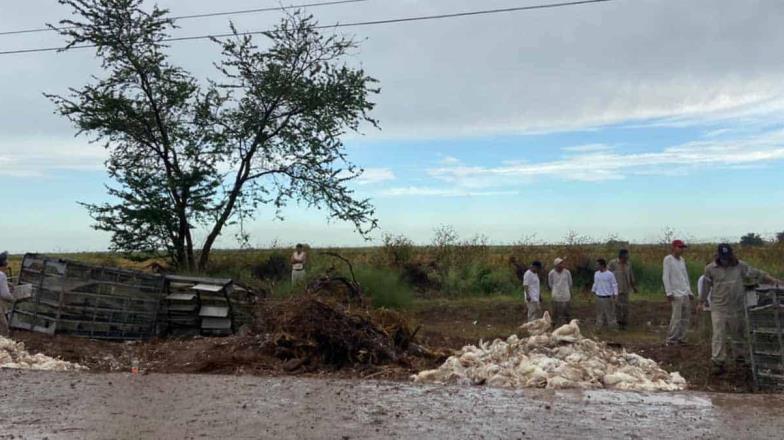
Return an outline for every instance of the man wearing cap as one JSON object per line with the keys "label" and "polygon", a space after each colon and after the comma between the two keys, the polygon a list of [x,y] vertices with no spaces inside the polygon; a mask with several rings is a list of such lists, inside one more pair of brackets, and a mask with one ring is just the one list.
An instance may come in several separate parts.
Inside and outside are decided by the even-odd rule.
{"label": "man wearing cap", "polygon": [[534,261],[524,275],[523,286],[525,294],[527,309],[527,318],[529,322],[541,318],[542,313],[540,299],[540,285],[539,274],[542,269],[542,264],[538,261]]}
{"label": "man wearing cap", "polygon": [[737,362],[741,363],[745,361],[745,354],[744,329],[745,324],[744,309],[746,305],[746,295],[744,283],[744,279],[753,279],[758,282],[767,282],[773,284],[779,284],[783,282],[774,278],[762,271],[751,267],[735,257],[732,247],[728,244],[719,244],[716,260],[707,265],[704,272],[704,280],[705,286],[699,298],[698,308],[702,308],[707,300],[708,292],[710,292],[710,309],[712,325],[712,350],[713,374],[724,374],[727,357],[726,343],[730,345]]}
{"label": "man wearing cap", "polygon": [[556,258],[554,261],[554,268],[548,273],[548,285],[551,291],[553,306],[553,321],[556,326],[569,323],[571,319],[570,308],[570,301],[571,297],[570,290],[573,284],[570,271],[564,267],[564,258]]}
{"label": "man wearing cap", "polygon": [[691,290],[690,282],[685,259],[682,255],[687,246],[682,240],[673,240],[671,254],[666,256],[663,261],[663,282],[667,299],[672,307],[672,311],[668,334],[666,341],[666,345],[686,345],[685,341],[690,319],[691,307],[691,301],[694,296]]}
{"label": "man wearing cap", "polygon": [[626,249],[621,249],[617,258],[611,261],[608,266],[608,270],[615,275],[618,286],[618,296],[616,304],[616,316],[620,330],[625,330],[628,324],[629,298],[631,291],[638,292],[634,275],[629,258],[629,251]]}
{"label": "man wearing cap", "polygon": [[6,305],[6,301],[13,301],[14,299],[10,290],[6,273],[8,269],[8,252],[4,252],[0,254],[0,336],[8,337],[10,335],[8,322],[6,316],[7,309]]}

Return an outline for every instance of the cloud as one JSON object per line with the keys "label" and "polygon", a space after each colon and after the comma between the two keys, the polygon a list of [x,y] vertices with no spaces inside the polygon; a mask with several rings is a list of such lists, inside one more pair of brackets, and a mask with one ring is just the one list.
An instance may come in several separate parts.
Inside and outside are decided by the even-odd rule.
{"label": "cloud", "polygon": [[588,144],[566,147],[562,148],[563,151],[572,152],[589,152],[608,151],[614,149],[615,147],[609,145],[598,143],[593,144]]}
{"label": "cloud", "polygon": [[462,189],[450,188],[426,187],[409,186],[403,187],[390,188],[382,191],[378,194],[383,197],[473,197],[504,196],[519,194],[517,191],[474,191]]}
{"label": "cloud", "polygon": [[107,151],[98,144],[91,144],[79,139],[64,141],[58,138],[47,138],[36,137],[25,139],[15,138],[0,140],[0,175],[16,177],[43,177],[53,171],[98,171],[104,169],[104,162],[107,157]]}
{"label": "cloud", "polygon": [[367,168],[363,170],[362,175],[356,180],[358,184],[364,185],[373,184],[395,180],[396,176],[392,170],[387,168]]}
{"label": "cloud", "polygon": [[429,174],[437,179],[464,187],[499,187],[509,183],[538,177],[576,181],[600,181],[624,179],[632,175],[676,175],[699,169],[760,166],[772,161],[784,160],[784,129],[742,139],[694,141],[656,151],[637,153],[629,153],[609,151],[588,151],[582,154],[566,156],[556,160],[545,162],[523,162],[512,165],[504,165],[493,167],[465,166],[442,167],[429,170]]}

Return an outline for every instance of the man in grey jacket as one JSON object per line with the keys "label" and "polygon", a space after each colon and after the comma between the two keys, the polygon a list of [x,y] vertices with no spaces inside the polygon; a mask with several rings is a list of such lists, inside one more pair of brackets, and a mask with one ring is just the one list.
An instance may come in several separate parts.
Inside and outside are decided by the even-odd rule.
{"label": "man in grey jacket", "polygon": [[729,344],[736,361],[740,363],[745,362],[746,347],[744,338],[745,326],[744,308],[746,307],[746,297],[744,279],[752,279],[773,284],[783,283],[762,271],[749,266],[735,257],[732,247],[728,244],[719,244],[716,260],[707,265],[704,272],[704,287],[699,299],[698,310],[705,306],[709,291],[711,296],[710,307],[712,326],[712,350],[713,374],[723,374],[726,370],[727,352],[726,345]]}

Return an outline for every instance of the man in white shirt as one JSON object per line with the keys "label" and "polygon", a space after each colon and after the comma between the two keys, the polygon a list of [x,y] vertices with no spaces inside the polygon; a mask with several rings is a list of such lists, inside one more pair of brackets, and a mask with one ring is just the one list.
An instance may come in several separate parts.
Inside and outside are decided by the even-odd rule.
{"label": "man in white shirt", "polygon": [[8,252],[4,252],[0,254],[0,336],[8,337],[10,334],[9,327],[6,315],[7,310],[6,301],[13,301],[14,297],[12,296],[7,277],[6,272],[8,269]]}
{"label": "man in white shirt", "polygon": [[689,326],[691,307],[691,301],[694,297],[691,288],[686,263],[683,254],[687,246],[682,240],[673,240],[671,254],[666,256],[663,261],[663,282],[667,299],[672,307],[671,320],[666,341],[666,345],[685,345],[686,334]]}
{"label": "man in white shirt", "polygon": [[548,273],[548,285],[551,291],[553,306],[553,322],[557,325],[565,324],[569,322],[571,318],[570,310],[571,288],[573,283],[570,271],[564,267],[564,258],[556,258],[554,261],[554,268]]}
{"label": "man in white shirt", "polygon": [[542,269],[542,264],[538,261],[534,261],[524,275],[523,280],[523,287],[525,295],[527,310],[527,319],[529,322],[541,318],[542,313],[540,299],[540,285],[539,274]]}
{"label": "man in white shirt", "polygon": [[305,270],[305,266],[307,262],[307,253],[304,248],[304,244],[297,244],[294,252],[291,257],[290,261],[292,268],[291,280],[292,286],[298,285],[305,281],[306,272]]}
{"label": "man in white shirt", "polygon": [[618,286],[616,278],[614,274],[607,270],[607,262],[603,259],[597,259],[598,269],[595,273],[592,291],[596,296],[597,304],[596,313],[597,311],[596,327],[600,329],[603,325],[613,330],[618,328],[615,312],[615,302],[618,296]]}

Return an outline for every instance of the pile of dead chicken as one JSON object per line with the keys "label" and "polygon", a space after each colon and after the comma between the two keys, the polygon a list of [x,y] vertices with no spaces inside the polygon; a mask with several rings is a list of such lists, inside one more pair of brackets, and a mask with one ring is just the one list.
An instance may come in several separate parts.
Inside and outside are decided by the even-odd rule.
{"label": "pile of dead chicken", "polygon": [[14,341],[10,339],[0,336],[0,368],[21,369],[57,371],[73,371],[86,370],[87,368],[81,365],[53,358],[40,353],[32,355],[26,351],[23,343]]}
{"label": "pile of dead chicken", "polygon": [[455,355],[448,358],[439,368],[420,372],[412,377],[417,382],[424,382],[490,386],[512,388],[545,388],[552,389],[575,388],[585,389],[606,388],[641,391],[674,391],[686,389],[686,382],[678,372],[668,373],[652,360],[633,353],[612,350],[602,343],[583,337],[576,320],[551,332],[550,314],[545,313],[544,318],[520,326],[531,335],[527,338],[520,338],[514,334],[505,340],[497,339],[491,343],[481,342],[478,346],[470,345],[465,347]]}

